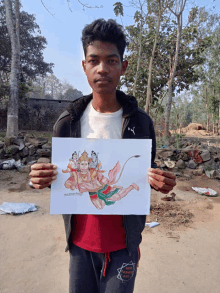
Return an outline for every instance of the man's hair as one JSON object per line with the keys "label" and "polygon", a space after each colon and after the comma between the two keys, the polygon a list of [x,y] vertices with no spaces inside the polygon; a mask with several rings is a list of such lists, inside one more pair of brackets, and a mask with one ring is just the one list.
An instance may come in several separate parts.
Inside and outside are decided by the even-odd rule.
{"label": "man's hair", "polygon": [[121,61],[123,61],[123,56],[125,49],[126,45],[128,45],[128,42],[126,41],[126,37],[123,31],[123,27],[117,23],[117,22],[112,19],[107,20],[107,21],[103,19],[98,19],[88,25],[86,25],[82,32],[82,36],[81,41],[82,39],[83,48],[85,56],[86,58],[87,49],[88,45],[95,41],[99,41],[109,43],[116,45],[117,48],[120,56]]}

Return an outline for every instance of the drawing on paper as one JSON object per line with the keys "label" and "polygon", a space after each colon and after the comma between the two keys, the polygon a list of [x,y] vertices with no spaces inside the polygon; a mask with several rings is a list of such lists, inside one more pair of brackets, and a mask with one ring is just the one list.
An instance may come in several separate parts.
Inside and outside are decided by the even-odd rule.
{"label": "drawing on paper", "polygon": [[[80,155],[75,151],[74,152],[67,166],[66,170],[62,170],[63,173],[69,173],[69,177],[64,184],[67,189],[74,190],[78,190],[79,194],[86,192],[88,192],[92,203],[98,210],[102,209],[106,206],[113,205],[117,201],[123,199],[127,194],[133,190],[139,191],[139,186],[135,183],[131,183],[131,185],[125,188],[121,186],[116,185],[121,177],[126,164],[130,159],[134,158],[138,158],[141,156],[137,155],[129,157],[121,169],[120,163],[118,161],[112,170],[108,171],[108,177],[103,175],[106,171],[102,170],[102,165],[98,157],[98,153],[92,151],[90,158],[86,150]],[[120,170],[121,170],[119,175],[118,174]]]}

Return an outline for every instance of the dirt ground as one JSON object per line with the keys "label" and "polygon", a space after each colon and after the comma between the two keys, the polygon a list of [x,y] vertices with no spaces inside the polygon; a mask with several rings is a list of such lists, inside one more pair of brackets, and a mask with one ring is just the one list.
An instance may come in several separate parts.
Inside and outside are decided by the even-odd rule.
{"label": "dirt ground", "polygon": [[[174,191],[176,195],[176,201],[172,202],[161,201],[163,195],[153,191],[151,202],[151,215],[147,217],[147,221],[158,221],[160,225],[151,229],[147,227],[143,233],[143,240],[141,246],[141,259],[135,286],[135,293],[183,293],[187,292],[212,293],[218,293],[220,285],[219,277],[220,273],[220,251],[219,247],[220,239],[220,197],[214,198],[209,198],[196,194],[190,187],[209,187],[216,190],[220,194],[219,184],[218,180],[211,180],[204,175],[187,180],[179,179]],[[50,189],[40,191],[30,189],[27,185],[27,174],[21,174],[16,171],[0,171],[0,205],[4,202],[25,202],[34,203],[39,207],[38,211],[18,216],[6,215],[0,215],[0,293],[14,292],[23,293],[68,293],[68,253],[64,253],[65,245],[65,235],[62,217],[58,215],[50,215],[49,211],[50,199]]]}

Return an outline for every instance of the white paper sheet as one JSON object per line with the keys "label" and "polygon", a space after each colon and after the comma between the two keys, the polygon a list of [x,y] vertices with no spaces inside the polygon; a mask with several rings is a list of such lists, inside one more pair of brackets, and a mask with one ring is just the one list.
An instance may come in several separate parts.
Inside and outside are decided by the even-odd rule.
{"label": "white paper sheet", "polygon": [[[150,187],[147,177],[148,169],[151,165],[151,145],[152,143],[150,139],[99,139],[69,138],[52,138],[52,163],[57,165],[58,177],[51,185],[51,214],[117,214],[121,215],[136,214],[142,215],[149,214],[150,208]],[[89,162],[87,162],[86,152],[88,154]],[[84,157],[81,156],[85,150]],[[83,167],[90,167],[84,170]],[[92,185],[94,190],[90,189]],[[82,190],[88,190],[83,193]],[[75,153],[75,156],[71,156]]]}

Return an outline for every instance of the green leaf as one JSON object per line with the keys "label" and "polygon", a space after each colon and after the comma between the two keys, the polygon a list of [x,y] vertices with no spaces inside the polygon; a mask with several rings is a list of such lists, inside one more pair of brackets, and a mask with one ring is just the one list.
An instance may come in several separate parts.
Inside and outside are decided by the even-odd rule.
{"label": "green leaf", "polygon": [[113,10],[116,16],[118,17],[119,15],[124,16],[123,8],[123,4],[120,2],[115,2],[117,3],[113,4],[114,8]]}

